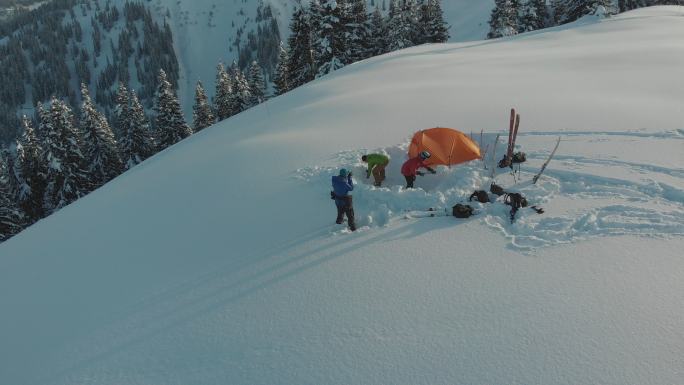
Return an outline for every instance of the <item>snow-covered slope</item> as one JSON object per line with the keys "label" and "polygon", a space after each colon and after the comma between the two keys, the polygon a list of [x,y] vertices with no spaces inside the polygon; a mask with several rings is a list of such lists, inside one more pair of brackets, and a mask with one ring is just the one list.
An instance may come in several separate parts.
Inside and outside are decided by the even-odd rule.
{"label": "snow-covered slope", "polygon": [[[661,7],[632,12],[616,18],[502,40],[418,47],[355,64],[210,128],[161,153],[92,194],[35,225],[0,246],[0,383],[5,384],[503,384],[679,384],[684,358],[684,262],[679,251],[684,247],[684,122],[681,69],[684,58],[684,7]],[[504,204],[478,205],[479,215],[465,220],[449,218],[406,219],[403,210],[454,204],[490,181],[478,161],[419,179],[420,190],[404,191],[398,171],[408,138],[417,129],[448,125],[476,135],[484,128],[486,145],[505,129],[511,105],[523,114],[519,144],[529,155],[516,188],[547,210],[541,217],[525,209],[511,225]],[[353,167],[359,183],[354,197],[361,230],[352,234],[334,225],[334,207],[328,196],[330,176],[340,167]],[[374,189],[363,177],[359,155],[380,148],[392,156],[386,188]],[[538,185],[526,183],[544,160],[558,135],[564,137],[556,158]],[[507,188],[514,183],[505,171],[495,178]]]}

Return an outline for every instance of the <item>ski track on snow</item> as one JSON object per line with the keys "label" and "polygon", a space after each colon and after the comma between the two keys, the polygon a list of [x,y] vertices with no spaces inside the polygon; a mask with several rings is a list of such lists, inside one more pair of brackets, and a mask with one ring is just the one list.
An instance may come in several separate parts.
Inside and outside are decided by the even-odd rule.
{"label": "ski track on snow", "polygon": [[[651,178],[657,173],[684,182],[684,169],[633,162],[612,158],[608,159],[566,154],[557,154],[536,186],[529,181],[538,170],[538,166],[522,166],[518,184],[505,183],[511,178],[509,172],[497,169],[496,181],[508,191],[520,191],[532,205],[553,204],[555,200],[587,201],[588,208],[569,210],[547,209],[543,215],[537,215],[533,210],[523,209],[517,212],[515,222],[510,224],[510,208],[498,200],[491,204],[469,203],[477,213],[467,221],[478,221],[503,235],[507,240],[510,248],[523,252],[600,237],[632,235],[656,238],[684,236],[684,189]],[[437,217],[444,217],[444,211],[457,203],[464,203],[474,190],[487,189],[491,181],[480,160],[450,168],[440,167],[437,175],[419,176],[414,190],[404,190],[405,181],[400,172],[401,165],[406,158],[408,142],[400,145],[371,151],[364,149],[341,152],[328,159],[322,166],[303,168],[296,171],[295,177],[315,185],[324,196],[328,194],[330,179],[342,167],[353,169],[355,182],[354,204],[359,230],[364,231],[391,226],[398,221],[428,216],[420,212],[429,208],[438,208]],[[660,132],[629,131],[617,132],[583,132],[577,131],[520,133],[520,137],[549,136],[567,136],[582,137],[594,142],[597,136],[632,136],[644,139],[684,139],[684,130]],[[370,152],[384,152],[392,159],[387,170],[387,179],[381,188],[372,187],[372,179],[365,179],[365,164],[360,161],[361,155]],[[618,168],[620,172],[639,173],[649,176],[639,183],[615,177],[600,176],[579,170],[583,166]],[[548,155],[548,150],[528,151],[528,160],[543,161]],[[491,148],[494,136],[487,133],[483,147]],[[332,227],[331,235],[347,234],[349,230]],[[453,217],[424,219],[444,221],[464,221]],[[500,141],[496,153],[501,155],[506,144]],[[492,159],[487,158],[487,164],[491,167]]]}

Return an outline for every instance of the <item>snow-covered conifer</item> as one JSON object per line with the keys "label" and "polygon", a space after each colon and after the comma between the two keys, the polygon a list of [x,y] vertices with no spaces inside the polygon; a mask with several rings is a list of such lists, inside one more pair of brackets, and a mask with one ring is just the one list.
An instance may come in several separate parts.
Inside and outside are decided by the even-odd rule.
{"label": "snow-covered conifer", "polygon": [[443,13],[441,6],[441,0],[427,0],[419,6],[420,11],[421,43],[442,43],[447,42],[449,38],[448,25],[444,20]]}
{"label": "snow-covered conifer", "polygon": [[20,209],[15,199],[15,195],[8,183],[8,167],[4,159],[4,156],[0,156],[0,242],[4,241],[21,231],[24,219]]}
{"label": "snow-covered conifer", "polygon": [[121,138],[125,135],[128,130],[128,125],[130,120],[129,113],[129,107],[130,103],[129,96],[129,92],[125,84],[121,82],[118,87],[115,99],[114,116],[114,125],[113,130],[116,137]]}
{"label": "snow-covered conifer", "polygon": [[516,6],[517,3],[512,0],[495,0],[495,7],[492,11],[489,23],[490,25],[490,30],[488,34],[489,39],[515,35],[518,33],[518,27],[517,23],[518,19],[518,10]]}
{"label": "snow-covered conifer", "polygon": [[595,13],[599,7],[603,7],[606,9],[612,9],[612,0],[568,0],[566,6],[566,12],[564,16],[560,21],[561,24],[575,21],[583,16]]}
{"label": "snow-covered conifer", "polygon": [[250,92],[248,104],[251,107],[260,104],[266,100],[265,92],[266,94],[266,86],[263,73],[263,70],[259,64],[255,61],[253,61],[249,69],[248,83]]}
{"label": "snow-covered conifer", "polygon": [[20,207],[25,214],[28,222],[33,223],[44,216],[43,205],[43,197],[45,190],[46,183],[45,178],[45,168],[43,162],[43,150],[33,128],[31,121],[28,117],[22,116],[22,122],[23,132],[17,140],[16,147],[16,175],[21,175],[21,183],[18,190],[17,200]]}
{"label": "snow-covered conifer", "polygon": [[47,168],[46,177],[47,183],[43,203],[46,213],[51,213],[69,204],[87,193],[89,189],[86,167],[86,160],[81,148],[82,137],[79,131],[73,125],[74,118],[71,109],[67,104],[53,96],[51,102],[51,107],[49,112],[38,110],[41,117],[41,127],[46,129],[44,139],[44,162]]}
{"label": "snow-covered conifer", "polygon": [[280,42],[278,61],[273,77],[274,89],[275,95],[280,95],[290,90],[289,81],[288,82],[289,74],[289,67],[288,69],[289,56],[287,51],[282,41]]}
{"label": "snow-covered conifer", "polygon": [[238,114],[248,108],[249,108],[249,102],[251,98],[251,94],[248,82],[242,71],[238,68],[236,64],[234,63],[231,69],[232,74],[232,87],[233,91],[231,95],[231,103],[230,101],[232,115]]}
{"label": "snow-covered conifer", "polygon": [[215,118],[203,87],[201,81],[198,81],[196,86],[195,95],[195,102],[193,106],[193,128],[195,132],[197,132],[215,123]]}
{"label": "snow-covered conifer", "polygon": [[168,80],[165,72],[160,69],[158,80],[158,87],[156,97],[155,110],[157,114],[155,122],[155,127],[157,131],[158,143],[160,151],[174,144],[191,135],[192,131],[186,122],[183,116],[179,101],[174,93],[172,85]]}
{"label": "snow-covered conifer", "polygon": [[96,110],[85,84],[81,84],[81,90],[82,100],[80,120],[80,128],[83,134],[83,144],[84,154],[87,164],[87,172],[90,184],[92,189],[98,188],[118,175],[123,171],[123,167],[120,156],[118,152],[118,146],[113,133],[108,123],[103,114]]}
{"label": "snow-covered conifer", "polygon": [[419,43],[421,39],[420,27],[418,21],[417,3],[413,0],[405,0],[399,4],[395,4],[391,9],[394,9],[394,12],[390,12],[388,24],[388,46],[390,51],[393,51],[413,46]]}
{"label": "snow-covered conifer", "polygon": [[290,26],[290,36],[288,39],[288,50],[289,58],[287,64],[288,78],[289,89],[293,89],[307,83],[315,78],[316,71],[315,66],[315,54],[313,50],[312,39],[318,33],[313,31],[309,22],[317,24],[320,17],[319,11],[320,5],[315,1],[312,2],[309,14],[301,7],[296,9],[293,14]]}
{"label": "snow-covered conifer", "polygon": [[377,5],[371,17],[370,24],[370,44],[372,56],[380,55],[387,52],[387,30],[385,20],[380,9]]}
{"label": "snow-covered conifer", "polygon": [[372,55],[370,24],[366,6],[366,0],[347,0],[346,7],[346,14],[344,19],[346,34],[346,64],[350,64],[367,58]]}
{"label": "snow-covered conifer", "polygon": [[120,145],[122,158],[125,169],[129,169],[140,163],[154,153],[154,142],[152,137],[148,119],[145,115],[144,110],[134,90],[129,93],[130,105],[129,114],[130,118],[127,131],[122,138]]}
{"label": "snow-covered conifer", "polygon": [[225,68],[221,62],[217,67],[216,83],[214,100],[214,109],[216,117],[219,121],[226,119],[232,115],[231,103],[232,87],[232,81]]}
{"label": "snow-covered conifer", "polygon": [[343,18],[342,9],[336,0],[321,0],[321,7],[322,11],[321,26],[315,45],[316,57],[316,68],[319,70],[317,76],[323,76],[343,67],[345,63],[346,48],[345,44],[345,29],[343,23]]}

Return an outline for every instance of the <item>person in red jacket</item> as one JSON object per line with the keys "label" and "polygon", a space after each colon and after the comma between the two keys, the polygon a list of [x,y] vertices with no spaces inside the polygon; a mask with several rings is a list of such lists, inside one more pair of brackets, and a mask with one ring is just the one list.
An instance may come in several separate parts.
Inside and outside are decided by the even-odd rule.
{"label": "person in red jacket", "polygon": [[406,180],[407,184],[406,188],[414,188],[414,182],[416,179],[416,175],[424,175],[423,172],[418,171],[419,168],[423,168],[427,169],[431,173],[435,175],[436,171],[425,164],[424,161],[428,159],[432,155],[427,151],[423,151],[416,157],[412,158],[408,160],[402,165],[401,172],[404,176]]}

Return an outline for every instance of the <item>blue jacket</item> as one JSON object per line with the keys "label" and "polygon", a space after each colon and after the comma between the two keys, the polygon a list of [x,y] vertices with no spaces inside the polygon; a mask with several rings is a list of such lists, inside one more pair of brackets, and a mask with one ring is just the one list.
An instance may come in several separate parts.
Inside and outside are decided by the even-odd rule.
{"label": "blue jacket", "polygon": [[[336,197],[344,197],[348,196],[350,191],[354,188],[351,176],[347,177],[333,176],[332,179],[332,186]],[[335,200],[337,206],[342,206],[346,205],[346,200],[337,198]]]}

